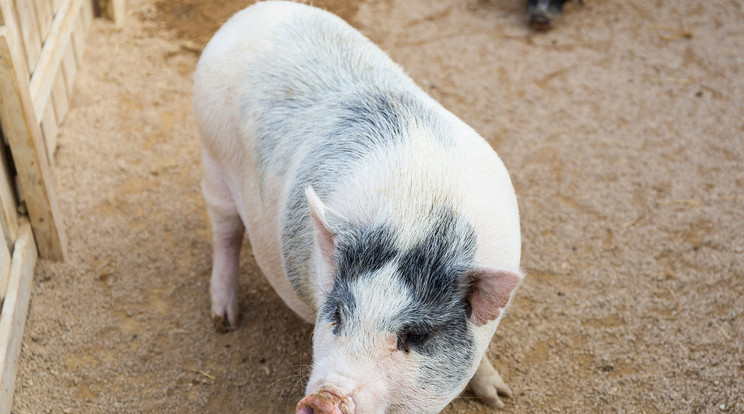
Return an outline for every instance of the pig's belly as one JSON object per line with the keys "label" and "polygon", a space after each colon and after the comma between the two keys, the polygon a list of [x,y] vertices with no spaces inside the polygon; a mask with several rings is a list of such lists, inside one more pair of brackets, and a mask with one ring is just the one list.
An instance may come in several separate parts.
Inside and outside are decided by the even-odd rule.
{"label": "pig's belly", "polygon": [[282,258],[281,233],[279,208],[281,196],[281,190],[274,186],[267,186],[263,201],[258,191],[258,186],[253,177],[244,177],[240,185],[241,191],[233,191],[233,196],[246,229],[255,259],[269,283],[286,305],[308,323],[314,323],[315,319],[314,312],[301,300],[292,287],[287,277]]}

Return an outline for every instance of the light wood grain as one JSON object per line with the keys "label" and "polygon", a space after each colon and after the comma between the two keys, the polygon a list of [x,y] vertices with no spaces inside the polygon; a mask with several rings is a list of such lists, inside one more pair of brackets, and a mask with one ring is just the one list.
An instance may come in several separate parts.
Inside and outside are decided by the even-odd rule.
{"label": "light wood grain", "polygon": [[54,109],[55,117],[57,120],[58,125],[61,125],[69,108],[69,102],[70,98],[67,91],[66,81],[62,70],[58,70],[56,75],[52,92],[52,101]]}
{"label": "light wood grain", "polygon": [[71,35],[79,15],[83,0],[64,0],[56,16],[48,39],[41,53],[38,66],[32,75],[30,85],[30,91],[33,105],[37,118],[41,117],[50,97],[56,74],[68,45],[71,41]]}
{"label": "light wood grain", "polygon": [[0,3],[0,10],[2,10],[4,28],[6,28],[6,36],[14,54],[14,58],[18,62],[24,62],[24,65],[17,65],[19,71],[27,78],[29,78],[30,74],[27,64],[27,56],[24,45],[18,22],[16,18],[16,13],[15,0],[2,0]]}
{"label": "light wood grain", "polygon": [[[7,290],[11,264],[11,259],[9,247],[7,243],[3,239],[0,243],[0,299],[4,298]],[[9,177],[1,177],[5,179]]]}
{"label": "light wood grain", "polygon": [[38,62],[41,53],[42,41],[39,32],[39,27],[33,2],[28,0],[9,0],[15,2],[16,9],[18,20],[18,26],[20,30],[23,41],[26,54],[28,72],[32,73]]}
{"label": "light wood grain", "polygon": [[6,414],[10,413],[17,369],[17,361],[20,353],[23,333],[27,314],[34,269],[37,259],[37,254],[31,230],[27,222],[19,228],[19,238],[15,245],[7,288],[0,317],[0,371],[0,414]]}
{"label": "light wood grain", "polygon": [[85,37],[85,32],[83,26],[83,21],[81,15],[82,7],[77,9],[78,11],[72,24],[72,28],[71,39],[75,53],[76,61],[78,62],[78,66],[81,64],[83,56]]}
{"label": "light wood grain", "polygon": [[13,59],[13,53],[8,43],[6,27],[1,27],[0,32],[0,94],[3,98],[0,102],[0,116],[18,175],[18,182],[27,208],[38,249],[42,257],[54,260],[64,260],[66,253],[66,237],[52,182],[50,166],[39,124],[29,93],[28,79],[23,77]]}
{"label": "light wood grain", "polygon": [[12,245],[17,238],[18,221],[17,206],[18,201],[15,192],[15,179],[11,174],[9,162],[11,156],[7,153],[7,149],[4,145],[0,145],[0,223],[2,227],[4,237],[2,240],[7,245]]}
{"label": "light wood grain", "polygon": [[60,6],[62,2],[62,0],[50,0],[52,4],[52,7],[55,13],[58,11]]}
{"label": "light wood grain", "polygon": [[81,14],[83,21],[84,30],[87,38],[87,33],[88,35],[94,16],[94,12],[93,1],[85,1],[82,7]]}
{"label": "light wood grain", "polygon": [[67,49],[64,54],[62,61],[61,68],[65,81],[65,84],[68,96],[72,96],[73,90],[73,85],[75,77],[78,67],[77,63],[75,59],[72,42],[70,43]]}
{"label": "light wood grain", "polygon": [[42,43],[43,44],[49,33],[52,25],[53,15],[52,4],[47,0],[34,0],[36,14],[39,27],[39,32]]}
{"label": "light wood grain", "polygon": [[52,163],[54,150],[55,150],[58,132],[58,124],[53,105],[47,105],[41,119],[40,125],[44,139],[44,148],[51,165]]}

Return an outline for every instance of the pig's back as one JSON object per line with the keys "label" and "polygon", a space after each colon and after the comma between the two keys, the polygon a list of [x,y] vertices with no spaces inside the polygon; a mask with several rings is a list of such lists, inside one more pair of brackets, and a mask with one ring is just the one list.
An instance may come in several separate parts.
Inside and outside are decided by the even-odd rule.
{"label": "pig's back", "polygon": [[401,119],[425,113],[436,119],[435,113],[442,108],[416,86],[387,55],[338,17],[319,9],[291,2],[270,1],[258,3],[236,14],[217,33],[204,50],[195,72],[195,110],[202,132],[204,146],[219,159],[232,162],[231,171],[249,168],[256,171],[257,189],[261,194],[276,190],[276,184],[288,184],[309,153],[328,155],[348,150],[358,155],[401,135]]}

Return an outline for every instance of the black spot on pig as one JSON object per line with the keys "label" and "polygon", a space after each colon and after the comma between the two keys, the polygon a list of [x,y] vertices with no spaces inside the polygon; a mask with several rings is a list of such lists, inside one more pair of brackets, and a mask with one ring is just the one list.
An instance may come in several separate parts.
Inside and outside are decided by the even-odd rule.
{"label": "black spot on pig", "polygon": [[378,225],[370,228],[354,231],[351,235],[338,239],[338,251],[334,260],[337,270],[336,279],[342,279],[350,281],[360,276],[370,274],[388,264],[398,255],[399,251],[395,247],[395,234],[388,226]]}
{"label": "black spot on pig", "polygon": [[403,109],[408,99],[403,95],[396,96],[379,92],[373,92],[367,95],[353,96],[349,99],[340,101],[337,108],[340,114],[339,120],[336,125],[337,131],[332,134],[338,137],[345,136],[358,136],[361,140],[360,144],[364,148],[364,141],[376,141],[381,144],[399,140],[404,130],[407,127]]}
{"label": "black spot on pig", "polygon": [[470,311],[470,305],[467,299],[468,287],[465,272],[472,267],[476,249],[476,235],[471,225],[451,208],[444,206],[437,206],[431,210],[431,224],[428,231],[415,246],[401,256],[399,263],[399,273],[403,282],[409,289],[413,297],[413,306],[401,317],[405,322],[399,335],[406,335],[412,332],[419,338],[426,338],[411,346],[412,350],[424,356],[420,376],[421,384],[440,390],[450,389],[462,381],[468,372],[457,369],[471,366],[476,353],[474,338],[467,321]]}
{"label": "black spot on pig", "polygon": [[463,274],[472,266],[476,249],[476,234],[471,225],[452,208],[441,206],[433,207],[430,213],[431,222],[428,231],[413,247],[402,255],[399,264],[399,271],[402,281],[408,286],[421,310],[429,310],[426,317],[436,320],[443,310],[451,310],[455,312],[465,311],[464,303],[468,287]]}
{"label": "black spot on pig", "polygon": [[335,283],[331,291],[319,312],[320,317],[327,322],[334,324],[332,331],[335,335],[342,335],[348,329],[346,322],[356,309],[356,302],[354,297],[350,290],[350,283]]}
{"label": "black spot on pig", "polygon": [[396,258],[399,252],[395,247],[395,234],[388,226],[378,225],[367,228],[357,228],[347,223],[348,227],[343,234],[337,235],[337,252],[333,259],[336,269],[332,290],[320,311],[324,319],[334,323],[333,333],[340,336],[345,330],[344,320],[352,315],[356,307],[355,299],[351,293],[351,287],[354,282],[361,277],[373,277],[374,273]]}

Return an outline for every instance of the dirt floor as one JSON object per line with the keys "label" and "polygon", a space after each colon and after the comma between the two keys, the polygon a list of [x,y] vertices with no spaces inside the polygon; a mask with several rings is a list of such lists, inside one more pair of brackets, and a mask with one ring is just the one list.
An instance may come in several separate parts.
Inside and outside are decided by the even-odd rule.
{"label": "dirt floor", "polygon": [[[744,4],[741,0],[681,1],[641,0],[571,2],[554,30],[538,34],[527,28],[523,0],[370,0],[356,2],[316,1],[342,16],[392,55],[425,90],[489,139],[510,170],[520,202],[524,243],[522,264],[528,275],[488,352],[516,395],[506,401],[505,413],[744,413]],[[127,24],[120,29],[105,21],[94,22],[70,112],[60,135],[54,177],[69,239],[70,257],[64,265],[42,261],[37,268],[16,385],[13,413],[290,413],[301,396],[311,360],[311,328],[286,308],[261,275],[246,245],[242,263],[240,330],[216,335],[209,316],[210,231],[199,186],[201,172],[197,129],[191,109],[191,76],[200,50],[220,24],[249,1],[130,0]],[[467,391],[444,411],[449,414],[490,412]]]}

